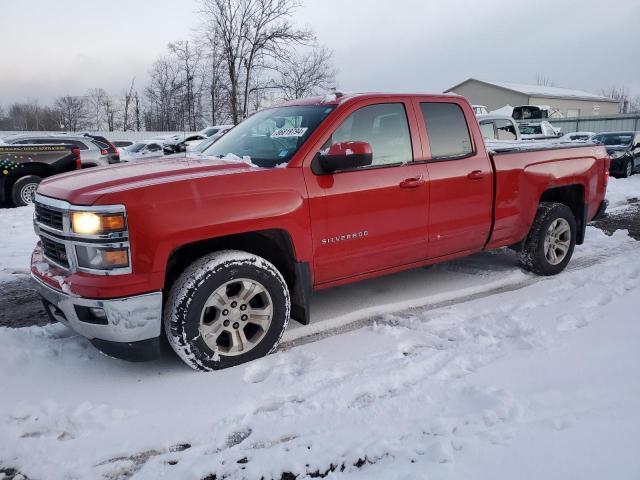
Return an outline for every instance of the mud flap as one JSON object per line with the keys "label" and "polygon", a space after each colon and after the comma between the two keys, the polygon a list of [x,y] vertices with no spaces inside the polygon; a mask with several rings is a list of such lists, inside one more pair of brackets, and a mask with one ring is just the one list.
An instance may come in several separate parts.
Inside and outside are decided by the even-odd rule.
{"label": "mud flap", "polygon": [[295,264],[295,282],[291,294],[291,318],[304,325],[310,324],[310,304],[309,304],[312,287],[311,272],[308,262],[300,262]]}

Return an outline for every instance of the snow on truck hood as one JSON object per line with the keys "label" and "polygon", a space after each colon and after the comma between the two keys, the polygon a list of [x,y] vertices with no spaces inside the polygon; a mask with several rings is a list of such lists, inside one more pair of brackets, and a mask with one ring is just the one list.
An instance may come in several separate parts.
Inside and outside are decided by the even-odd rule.
{"label": "snow on truck hood", "polygon": [[256,169],[247,157],[241,159],[235,156],[230,156],[222,158],[173,156],[169,158],[136,163],[126,163],[71,172],[46,179],[42,181],[38,189],[39,194],[49,197],[64,200],[77,205],[91,205],[101,196],[107,193],[142,188],[146,186],[188,180],[201,175],[220,175],[232,173],[239,173]]}

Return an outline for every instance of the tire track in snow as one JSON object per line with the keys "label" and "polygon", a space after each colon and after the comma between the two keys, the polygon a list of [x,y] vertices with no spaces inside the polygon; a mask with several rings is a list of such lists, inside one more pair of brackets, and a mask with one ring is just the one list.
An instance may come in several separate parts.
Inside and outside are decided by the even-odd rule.
{"label": "tire track in snow", "polygon": [[[557,277],[542,277],[531,274],[526,280],[476,293],[438,302],[428,303],[422,306],[407,308],[393,313],[397,316],[406,316],[420,314],[433,310],[448,307],[499,294],[516,291],[539,283],[552,280]],[[281,343],[278,350],[285,350],[356,330],[378,323],[384,323],[388,313],[383,313],[352,321],[336,327],[330,327],[324,330],[290,340]],[[583,270],[634,250],[637,246],[632,243],[626,243],[616,247],[610,248],[603,252],[593,255],[572,259],[564,272],[572,272]],[[303,330],[306,327],[299,327]]]}

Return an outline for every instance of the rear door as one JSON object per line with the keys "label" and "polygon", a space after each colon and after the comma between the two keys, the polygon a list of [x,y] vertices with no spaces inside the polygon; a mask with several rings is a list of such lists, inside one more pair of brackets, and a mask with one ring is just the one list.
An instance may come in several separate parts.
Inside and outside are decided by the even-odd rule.
{"label": "rear door", "polygon": [[458,99],[439,98],[435,99],[416,100],[416,111],[424,143],[423,148],[428,167],[429,183],[429,224],[428,255],[432,258],[463,252],[480,250],[485,245],[491,230],[493,199],[493,172],[491,162],[482,142],[474,142],[482,136],[476,121],[469,125],[466,118],[475,118],[469,106]]}
{"label": "rear door", "polygon": [[411,103],[409,99],[395,97],[387,102],[378,98],[359,102],[350,106],[334,123],[313,154],[325,149],[336,142],[363,141],[372,145],[373,165],[327,175],[317,175],[307,166],[304,170],[308,191],[313,230],[315,284],[320,284],[420,261],[426,259],[427,225],[427,189],[426,164],[413,161],[423,156]]}

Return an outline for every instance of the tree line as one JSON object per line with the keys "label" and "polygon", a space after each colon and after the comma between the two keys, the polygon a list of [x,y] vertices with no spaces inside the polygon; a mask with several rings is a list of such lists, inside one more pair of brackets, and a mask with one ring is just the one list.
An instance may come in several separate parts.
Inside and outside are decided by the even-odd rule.
{"label": "tree line", "polygon": [[148,84],[139,86],[135,79],[118,95],[110,94],[102,88],[92,88],[80,95],[65,95],[58,98],[50,105],[41,105],[36,101],[18,102],[0,109],[0,130],[41,131],[72,131],[87,130],[104,131],[129,130],[143,131],[196,131],[207,125],[237,123],[259,109],[274,103],[320,93],[334,85],[335,77],[331,51],[319,43],[313,31],[294,24],[293,16],[302,3],[297,0],[199,0],[199,24],[195,26],[193,38],[169,43],[165,53],[150,66]]}

